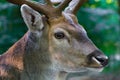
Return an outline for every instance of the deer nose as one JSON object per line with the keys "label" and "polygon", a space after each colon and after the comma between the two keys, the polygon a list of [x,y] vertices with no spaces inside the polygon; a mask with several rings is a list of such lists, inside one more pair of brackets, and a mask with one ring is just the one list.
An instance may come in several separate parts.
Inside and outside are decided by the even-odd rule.
{"label": "deer nose", "polygon": [[89,63],[91,63],[91,61],[95,61],[101,65],[103,66],[101,67],[105,67],[108,63],[108,57],[103,54],[100,50],[96,50],[94,51],[88,55]]}
{"label": "deer nose", "polygon": [[95,55],[94,58],[95,56],[96,60],[98,60],[101,64],[103,67],[107,65],[108,63],[108,57],[104,55]]}

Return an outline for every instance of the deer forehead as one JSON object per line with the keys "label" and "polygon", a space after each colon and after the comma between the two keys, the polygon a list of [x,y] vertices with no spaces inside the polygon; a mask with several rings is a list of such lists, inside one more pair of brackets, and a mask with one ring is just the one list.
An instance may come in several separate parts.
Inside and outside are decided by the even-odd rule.
{"label": "deer forehead", "polygon": [[69,33],[74,33],[72,34],[77,33],[79,34],[80,33],[86,34],[86,32],[84,28],[78,23],[76,16],[68,13],[63,13],[63,16],[62,16],[51,21],[52,25],[51,26],[51,32],[57,32],[62,31],[66,33],[66,34]]}

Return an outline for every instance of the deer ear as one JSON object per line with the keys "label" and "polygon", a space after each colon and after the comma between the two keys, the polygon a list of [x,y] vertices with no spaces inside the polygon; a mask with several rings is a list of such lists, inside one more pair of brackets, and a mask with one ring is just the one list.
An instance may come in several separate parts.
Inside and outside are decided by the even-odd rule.
{"label": "deer ear", "polygon": [[24,21],[29,29],[29,30],[34,31],[41,31],[43,29],[44,25],[42,20],[42,16],[39,14],[41,13],[39,13],[28,6],[29,5],[23,4],[21,7],[21,13],[24,20]]}

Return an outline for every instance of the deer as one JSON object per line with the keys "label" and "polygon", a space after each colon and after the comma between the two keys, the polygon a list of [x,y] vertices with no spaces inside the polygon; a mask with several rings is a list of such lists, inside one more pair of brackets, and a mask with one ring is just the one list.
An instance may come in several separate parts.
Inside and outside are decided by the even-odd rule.
{"label": "deer", "polygon": [[11,3],[22,6],[21,7],[21,12],[23,19],[25,23],[28,28],[28,30],[23,37],[19,40],[3,54],[0,57],[0,80],[66,80],[66,78],[70,73],[85,72],[92,71],[90,72],[98,71],[98,72],[103,70],[104,68],[108,63],[108,57],[98,48],[95,45],[89,38],[87,35],[87,33],[83,27],[83,26],[79,24],[76,15],[75,15],[78,10],[86,0],[62,0],[56,6],[52,1],[48,0],[45,0],[45,3],[40,3],[35,1],[25,0],[6,0]]}

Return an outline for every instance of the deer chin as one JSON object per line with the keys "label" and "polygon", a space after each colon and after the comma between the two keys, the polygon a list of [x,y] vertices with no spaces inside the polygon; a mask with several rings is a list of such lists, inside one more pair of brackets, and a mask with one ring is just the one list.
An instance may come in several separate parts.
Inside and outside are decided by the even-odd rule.
{"label": "deer chin", "polygon": [[86,68],[73,68],[75,69],[72,68],[70,69],[64,70],[65,72],[70,73],[82,73],[90,71]]}
{"label": "deer chin", "polygon": [[65,72],[70,73],[87,73],[85,72],[90,73],[97,73],[102,72],[104,68],[81,68],[79,69],[73,69],[65,70]]}
{"label": "deer chin", "polygon": [[64,71],[68,73],[80,73],[89,72],[87,73],[91,72],[95,73],[102,72],[104,68],[102,66],[100,67],[85,67],[77,68],[73,68],[65,69]]}
{"label": "deer chin", "polygon": [[102,68],[87,68],[89,72],[102,72],[104,68],[100,67]]}

